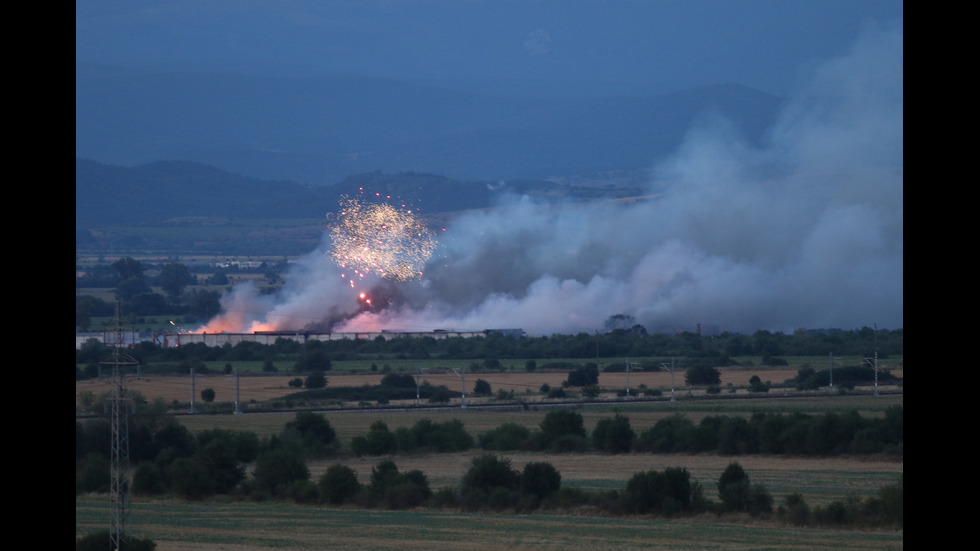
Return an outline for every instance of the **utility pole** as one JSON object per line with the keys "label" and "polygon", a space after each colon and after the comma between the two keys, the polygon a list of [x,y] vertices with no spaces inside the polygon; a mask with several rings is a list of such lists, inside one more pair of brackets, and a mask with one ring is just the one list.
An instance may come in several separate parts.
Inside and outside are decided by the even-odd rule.
{"label": "utility pole", "polygon": [[191,386],[190,387],[190,402],[189,413],[194,414],[196,413],[195,390],[195,385],[196,381],[194,368],[191,368],[190,371]]}
{"label": "utility pole", "polygon": [[465,399],[465,372],[462,368],[458,373],[456,369],[453,369],[453,371],[461,380],[461,408],[466,408]]}
{"label": "utility pole", "polygon": [[874,395],[878,397],[878,358],[877,335],[877,326],[875,322],[874,329]]}
{"label": "utility pole", "polygon": [[125,340],[121,316],[121,304],[117,302],[111,361],[105,363],[112,366],[113,387],[110,402],[111,445],[110,456],[110,549],[119,550],[126,534],[126,522],[129,510],[129,455],[128,412],[132,404],[123,386],[123,368],[129,366],[137,366],[138,362],[122,352]]}
{"label": "utility pole", "polygon": [[424,373],[424,370],[420,368],[415,378],[416,386],[416,404],[417,408],[421,404],[420,397],[420,386],[422,378],[422,374]]}
{"label": "utility pole", "polygon": [[631,364],[628,356],[626,364],[626,397],[629,398],[630,396],[630,372]]}
{"label": "utility pole", "polygon": [[829,365],[829,387],[832,391],[834,385],[833,382],[833,371],[834,361],[832,352],[828,354],[830,358]]}
{"label": "utility pole", "polygon": [[874,328],[874,355],[872,360],[867,359],[866,358],[864,362],[871,363],[874,371],[874,383],[873,392],[874,396],[879,396],[878,385],[878,358],[877,335],[877,327],[875,323]]}
{"label": "utility pole", "polygon": [[670,401],[673,402],[675,401],[675,392],[674,369],[674,359],[672,356],[669,367],[665,364],[660,364],[669,371],[671,378],[671,396]]}
{"label": "utility pole", "polygon": [[240,408],[240,379],[237,366],[235,372],[235,385],[236,389],[235,402],[235,407],[234,414],[241,414],[242,412]]}

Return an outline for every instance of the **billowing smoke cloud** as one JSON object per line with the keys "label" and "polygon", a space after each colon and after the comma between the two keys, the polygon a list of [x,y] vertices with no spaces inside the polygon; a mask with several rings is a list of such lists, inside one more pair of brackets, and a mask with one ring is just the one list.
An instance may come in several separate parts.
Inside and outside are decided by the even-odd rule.
{"label": "billowing smoke cloud", "polygon": [[725,121],[708,116],[693,130],[671,160],[653,167],[648,198],[629,203],[545,204],[515,196],[498,209],[462,214],[446,230],[422,280],[397,283],[377,282],[373,292],[383,294],[388,307],[364,312],[354,292],[321,250],[299,261],[280,295],[258,296],[253,288],[241,287],[225,298],[225,313],[209,325],[209,330],[310,329],[341,331],[413,331],[521,328],[531,335],[600,331],[610,315],[627,315],[650,331],[692,330],[698,325],[747,334],[762,329],[786,332],[801,328],[903,327],[903,37],[901,29],[869,29],[849,55],[819,65],[772,129],[764,147],[750,145]]}

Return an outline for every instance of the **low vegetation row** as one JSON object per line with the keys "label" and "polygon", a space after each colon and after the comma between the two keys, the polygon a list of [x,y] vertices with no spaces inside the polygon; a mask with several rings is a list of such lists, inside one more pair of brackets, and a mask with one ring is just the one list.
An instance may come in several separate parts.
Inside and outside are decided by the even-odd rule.
{"label": "low vegetation row", "polygon": [[[150,496],[171,495],[194,501],[220,494],[252,500],[292,500],[297,502],[399,509],[425,507],[471,511],[552,512],[591,510],[599,514],[676,516],[708,512],[741,513],[803,525],[902,526],[902,482],[883,488],[877,496],[809,507],[802,495],[789,495],[779,507],[764,486],[753,484],[736,460],[717,479],[717,502],[680,467],[634,473],[622,489],[593,491],[561,487],[561,474],[548,462],[531,462],[517,469],[499,452],[515,449],[616,453],[640,449],[667,453],[678,451],[701,439],[732,442],[727,454],[755,453],[799,441],[811,441],[813,453],[853,453],[867,441],[888,442],[891,453],[902,453],[902,406],[894,406],[878,421],[854,415],[790,416],[757,414],[743,423],[726,417],[708,418],[697,427],[679,416],[670,417],[637,436],[630,427],[628,417],[618,414],[599,421],[591,435],[586,433],[580,413],[563,408],[547,413],[536,430],[509,424],[473,437],[458,419],[441,423],[422,418],[413,426],[391,431],[381,420],[373,424],[367,434],[354,436],[346,451],[326,417],[312,412],[300,412],[277,434],[262,440],[253,432],[213,429],[192,433],[170,416],[133,417],[129,426],[130,460],[134,466],[131,487],[134,494]],[[111,427],[102,420],[76,421],[76,494],[107,491],[110,485],[109,444]],[[474,448],[481,448],[459,486],[433,490],[421,470],[399,471],[395,460],[400,454],[449,452]],[[341,461],[348,454],[379,456],[367,485],[360,483],[356,472]],[[311,480],[307,461],[326,458],[337,459],[318,480]],[[853,444],[855,434],[864,434],[861,445]]]}
{"label": "low vegetation row", "polygon": [[[310,340],[278,339],[272,344],[241,342],[235,345],[209,346],[203,343],[190,343],[177,347],[166,347],[150,340],[138,342],[126,352],[147,369],[185,364],[178,369],[185,374],[192,362],[269,362],[299,365],[302,371],[313,365],[320,370],[331,370],[333,362],[414,359],[470,360],[483,369],[499,369],[506,360],[523,360],[525,369],[548,368],[538,363],[554,360],[584,360],[602,358],[650,358],[677,359],[679,369],[695,366],[723,366],[740,365],[736,358],[755,357],[762,366],[778,367],[787,365],[785,357],[808,356],[825,358],[829,356],[869,358],[875,355],[882,360],[903,354],[903,330],[801,330],[788,334],[760,330],[750,335],[727,333],[707,336],[692,332],[672,334],[649,334],[630,317],[620,315],[609,318],[604,333],[532,337],[493,332],[478,338],[450,337],[437,339],[430,336],[379,336],[373,339]],[[106,353],[105,346],[94,339],[76,351],[76,364],[82,366],[103,360]],[[633,369],[660,370],[661,361],[646,363],[641,360],[633,364]]]}

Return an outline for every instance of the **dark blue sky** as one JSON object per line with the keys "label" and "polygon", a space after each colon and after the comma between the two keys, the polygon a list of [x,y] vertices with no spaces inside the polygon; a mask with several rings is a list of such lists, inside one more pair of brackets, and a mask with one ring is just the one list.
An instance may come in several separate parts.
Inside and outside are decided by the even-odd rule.
{"label": "dark blue sky", "polygon": [[457,81],[491,79],[547,82],[538,88],[550,93],[573,88],[579,93],[635,93],[670,90],[694,85],[735,82],[782,95],[793,92],[806,68],[822,59],[842,55],[868,25],[902,25],[903,2],[890,0],[610,0],[606,1],[566,0],[425,0],[291,1],[273,2],[250,0],[80,0],[76,2],[76,61],[99,62],[129,66],[266,71],[324,70],[328,72]]}

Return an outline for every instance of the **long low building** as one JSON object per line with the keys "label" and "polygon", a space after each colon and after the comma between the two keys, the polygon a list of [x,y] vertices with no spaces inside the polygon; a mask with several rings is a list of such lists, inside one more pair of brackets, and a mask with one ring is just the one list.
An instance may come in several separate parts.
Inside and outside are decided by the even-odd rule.
{"label": "long low building", "polygon": [[171,332],[144,334],[130,331],[122,333],[115,332],[83,333],[76,334],[76,350],[89,340],[94,339],[106,345],[121,344],[128,347],[139,342],[153,342],[166,348],[195,343],[200,343],[211,346],[235,345],[242,342],[254,342],[266,345],[274,344],[279,338],[306,342],[311,340],[322,341],[351,340],[375,340],[379,337],[383,339],[431,337],[435,339],[484,337],[492,333],[500,333],[508,336],[519,337],[524,335],[523,329],[487,329],[478,331],[435,330],[428,332],[396,332],[392,331],[319,333],[279,331],[262,331],[250,333],[205,333]]}

